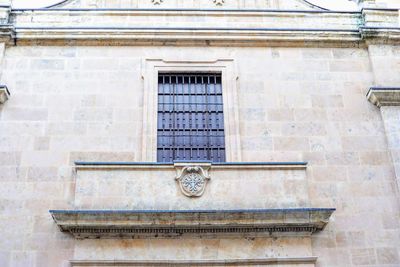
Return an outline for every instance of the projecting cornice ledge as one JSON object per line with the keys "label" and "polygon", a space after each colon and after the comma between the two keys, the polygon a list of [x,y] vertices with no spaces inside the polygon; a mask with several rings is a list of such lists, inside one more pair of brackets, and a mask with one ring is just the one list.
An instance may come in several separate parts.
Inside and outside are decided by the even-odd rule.
{"label": "projecting cornice ledge", "polygon": [[154,210],[140,211],[118,210],[114,211],[108,210],[50,210],[51,215],[61,231],[70,233],[78,239],[93,238],[182,238],[187,237],[208,238],[231,237],[253,237],[291,235],[307,236],[324,229],[335,209],[313,208],[297,208],[293,209],[271,209],[249,210]]}
{"label": "projecting cornice ledge", "polygon": [[7,87],[8,86],[2,85],[0,85],[0,104],[3,104],[4,103],[9,99],[10,93]]}
{"label": "projecting cornice ledge", "polygon": [[153,267],[158,266],[197,266],[201,267],[212,266],[255,266],[284,265],[302,264],[306,265],[311,264],[313,267],[317,260],[317,257],[311,257],[287,257],[259,259],[241,259],[219,260],[148,260],[144,261],[138,260],[91,260],[72,260],[71,263],[72,267],[91,266],[89,267],[97,266],[105,266],[109,267],[114,266],[126,266],[124,267],[133,266],[142,266],[140,267],[149,266]]}
{"label": "projecting cornice ledge", "polygon": [[362,35],[362,39],[368,42],[369,43],[390,44],[394,43],[397,44],[400,40],[400,27],[360,27],[360,31]]}
{"label": "projecting cornice ledge", "polygon": [[399,106],[400,104],[400,87],[371,87],[367,95],[367,99],[373,104],[379,107],[384,106]]}
{"label": "projecting cornice ledge", "polygon": [[316,43],[325,42],[330,45],[334,44],[337,46],[346,46],[345,42],[352,43],[361,41],[361,35],[358,30],[340,29],[308,29],[266,28],[205,28],[199,27],[193,28],[181,27],[177,28],[161,27],[154,28],[150,27],[144,27],[140,28],[134,27],[84,27],[80,28],[72,27],[15,27],[16,39],[20,42],[29,42],[33,41],[48,42],[54,42],[66,40],[78,45],[83,42],[84,45],[89,43],[100,44],[107,42],[117,45],[157,45],[168,44],[181,45],[206,44],[212,46],[224,45],[225,46],[244,45],[248,46],[283,45],[290,43],[303,46],[312,46]]}

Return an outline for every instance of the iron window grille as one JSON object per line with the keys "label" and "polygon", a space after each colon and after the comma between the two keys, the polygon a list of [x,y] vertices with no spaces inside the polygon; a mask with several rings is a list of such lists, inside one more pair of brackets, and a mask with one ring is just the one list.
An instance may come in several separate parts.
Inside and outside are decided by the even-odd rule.
{"label": "iron window grille", "polygon": [[157,148],[157,161],[162,162],[185,161],[200,161],[225,162],[225,142],[221,74],[217,73],[160,73],[158,77],[158,115]]}

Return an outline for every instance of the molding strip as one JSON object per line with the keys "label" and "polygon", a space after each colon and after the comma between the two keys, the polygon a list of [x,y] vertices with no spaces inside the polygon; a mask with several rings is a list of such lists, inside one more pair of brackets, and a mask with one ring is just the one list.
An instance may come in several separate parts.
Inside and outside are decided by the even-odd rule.
{"label": "molding strip", "polygon": [[110,41],[115,43],[143,45],[165,44],[165,42],[170,42],[179,45],[192,45],[206,42],[209,45],[226,45],[230,46],[234,45],[259,46],[270,44],[285,42],[290,42],[303,43],[303,45],[311,45],[315,42],[326,42],[330,45],[335,42],[338,46],[346,46],[345,42],[357,42],[361,41],[361,36],[358,30],[338,29],[301,29],[257,28],[117,28],[109,28],[85,27],[81,28],[67,27],[16,27],[15,32],[17,41],[49,41],[53,42],[59,40],[75,41],[79,44],[79,41]]}
{"label": "molding strip", "polygon": [[[141,162],[75,162],[75,170],[124,170],[149,169],[174,169],[174,163]],[[212,169],[220,170],[221,169],[258,169],[281,170],[306,170],[308,163],[306,162],[226,162],[222,163],[212,163]],[[179,162],[181,163],[185,163],[188,165],[200,162]]]}
{"label": "molding strip", "polygon": [[315,264],[318,258],[316,257],[310,256],[308,257],[295,257],[277,258],[255,259],[241,259],[219,260],[151,260],[147,261],[133,260],[117,261],[119,260],[74,260],[70,261],[72,267],[91,266],[114,266],[112,267],[122,266],[126,267],[133,266],[179,266],[229,266],[265,266],[278,264],[282,265],[291,264]]}
{"label": "molding strip", "polygon": [[[358,11],[281,10],[251,9],[150,9],[65,9],[13,9],[10,14],[13,28],[3,32],[10,38],[21,44],[28,44],[33,43],[63,45],[67,40],[69,44],[78,45],[168,45],[247,46],[260,46],[343,47],[364,47],[371,43],[398,44],[400,37],[400,30],[398,23],[398,9],[365,9]],[[179,18],[169,27],[142,27],[149,25],[158,25],[153,23],[148,24],[143,22],[144,17],[151,17],[150,21],[162,21],[171,16]],[[214,21],[210,17],[226,18],[222,24],[227,27],[207,27]],[[117,18],[115,28],[103,23],[102,15],[107,22],[109,17]],[[202,25],[207,26],[198,28],[198,17],[208,18]],[[316,21],[322,21],[318,29],[309,28]],[[286,28],[291,19],[299,28]],[[48,21],[58,20],[60,15],[61,21],[56,25]],[[235,24],[231,23],[233,18],[239,19],[241,23]],[[128,16],[133,18],[127,25],[124,18]],[[248,20],[254,17],[258,19],[254,21]],[[106,27],[93,27],[98,25],[103,25]],[[264,28],[265,24],[272,27]],[[234,28],[239,24],[244,26]],[[184,27],[191,24],[193,27]],[[187,20],[181,19],[186,16]],[[295,22],[304,21],[299,24]]]}
{"label": "molding strip", "polygon": [[379,107],[384,106],[400,106],[400,87],[371,87],[368,93],[367,94],[367,99],[373,104]]}

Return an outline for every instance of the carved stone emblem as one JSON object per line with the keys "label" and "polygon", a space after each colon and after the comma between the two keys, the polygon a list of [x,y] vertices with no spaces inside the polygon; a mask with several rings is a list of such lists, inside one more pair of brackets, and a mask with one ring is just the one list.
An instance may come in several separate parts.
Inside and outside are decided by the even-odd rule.
{"label": "carved stone emblem", "polygon": [[189,197],[200,197],[204,193],[207,183],[210,179],[208,172],[210,165],[206,164],[208,165],[203,165],[177,166],[177,175],[175,179],[178,181],[180,187],[183,194]]}
{"label": "carved stone emblem", "polygon": [[213,0],[213,1],[216,5],[221,6],[225,3],[225,0]]}

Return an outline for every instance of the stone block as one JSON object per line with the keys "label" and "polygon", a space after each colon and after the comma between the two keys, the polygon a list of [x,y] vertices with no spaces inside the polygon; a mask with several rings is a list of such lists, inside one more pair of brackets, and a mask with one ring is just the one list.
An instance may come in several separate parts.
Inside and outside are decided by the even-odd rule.
{"label": "stone block", "polygon": [[347,179],[347,173],[346,169],[340,166],[313,166],[312,171],[312,179],[318,181],[326,181],[335,182],[346,181]]}
{"label": "stone block", "polygon": [[353,249],[351,250],[352,258],[352,264],[356,266],[367,265],[373,265],[377,263],[377,262],[374,249],[366,248],[364,249]]}
{"label": "stone block", "polygon": [[352,165],[352,166],[361,164],[360,163],[359,154],[355,152],[327,152],[325,157],[328,165]]}
{"label": "stone block", "polygon": [[0,252],[0,265],[6,267],[8,267],[10,262],[10,253],[4,252]]}
{"label": "stone block", "polygon": [[40,58],[42,59],[32,59],[31,62],[31,68],[37,70],[53,70],[51,71],[58,70],[63,70],[65,66],[65,61],[60,59],[44,59]]}
{"label": "stone block", "polygon": [[389,247],[384,247],[386,248],[378,248],[377,251],[377,259],[379,264],[400,264],[400,259],[399,255],[398,248],[394,247],[393,248]]}
{"label": "stone block", "polygon": [[309,140],[308,138],[296,137],[274,137],[273,140],[273,146],[275,151],[309,151],[310,149],[310,145]]}
{"label": "stone block", "polygon": [[39,167],[52,166],[59,166],[67,163],[68,154],[64,152],[48,151],[24,151],[22,154],[21,163],[25,166],[35,166]]}
{"label": "stone block", "polygon": [[324,108],[343,107],[344,105],[342,96],[338,95],[313,95],[312,98],[312,103],[313,107],[318,108]]}
{"label": "stone block", "polygon": [[48,117],[48,110],[45,108],[7,108],[2,112],[1,116],[2,120],[7,121],[46,121]]}
{"label": "stone block", "polygon": [[327,135],[327,132],[325,128],[325,124],[321,123],[311,122],[307,123],[288,123],[282,124],[282,129],[281,131],[283,136],[323,136]]}

